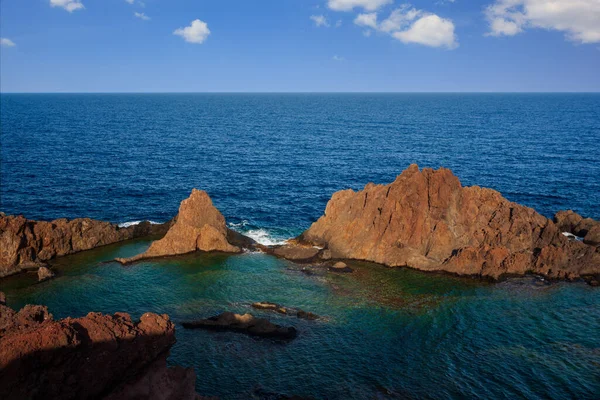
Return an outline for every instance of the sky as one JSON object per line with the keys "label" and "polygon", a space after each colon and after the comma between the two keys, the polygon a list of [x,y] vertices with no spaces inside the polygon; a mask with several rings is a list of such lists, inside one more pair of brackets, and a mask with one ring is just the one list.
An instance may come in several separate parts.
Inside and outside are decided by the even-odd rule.
{"label": "sky", "polygon": [[600,0],[414,0],[409,3],[400,0],[5,0],[0,0],[0,91],[5,92],[499,92],[600,92]]}

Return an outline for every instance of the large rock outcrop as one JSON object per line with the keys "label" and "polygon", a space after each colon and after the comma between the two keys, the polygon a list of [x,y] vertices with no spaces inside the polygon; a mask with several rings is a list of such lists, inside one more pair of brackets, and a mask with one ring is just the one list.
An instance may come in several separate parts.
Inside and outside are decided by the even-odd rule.
{"label": "large rock outcrop", "polygon": [[82,318],[68,318],[56,321],[45,307],[29,305],[17,312],[0,303],[0,399],[94,399],[106,397],[113,400],[122,399],[154,399],[159,400],[200,399],[195,390],[195,375],[193,370],[179,367],[167,368],[166,360],[170,347],[175,343],[174,326],[167,316],[148,313],[141,316],[140,321],[133,322],[128,314],[118,313],[112,316],[92,312]]}
{"label": "large rock outcrop", "polygon": [[112,223],[84,218],[80,218],[72,220],[59,219],[48,222],[29,220],[22,216],[6,216],[0,213],[0,278],[29,269],[35,269],[54,258],[122,241],[146,236],[159,235],[164,235],[171,223],[157,225],[146,222],[124,228]]}
{"label": "large rock outcrop", "polygon": [[463,187],[457,177],[448,169],[419,169],[417,165],[412,165],[388,185],[368,184],[362,191],[344,190],[333,194],[322,217],[300,236],[299,241],[324,248],[331,258],[365,260],[392,266],[406,266],[427,271],[445,271],[462,275],[477,275],[496,279],[505,274],[523,274],[531,272],[554,278],[571,279],[600,273],[600,250],[596,247],[567,239],[553,222],[529,208],[509,201],[496,191],[475,186]]}
{"label": "large rock outcrop", "polygon": [[196,251],[216,251],[234,253],[240,252],[242,248],[229,242],[230,240],[239,239],[241,235],[230,232],[226,225],[225,218],[213,204],[208,194],[204,191],[193,189],[190,197],[182,201],[175,221],[163,238],[152,243],[146,252],[130,258],[120,258],[116,260],[124,264],[144,259],[184,254]]}

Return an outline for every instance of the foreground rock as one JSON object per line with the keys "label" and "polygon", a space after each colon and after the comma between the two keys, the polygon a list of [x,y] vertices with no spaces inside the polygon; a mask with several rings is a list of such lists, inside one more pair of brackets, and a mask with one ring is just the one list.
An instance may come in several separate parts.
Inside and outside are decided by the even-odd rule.
{"label": "foreground rock", "polygon": [[561,211],[554,215],[554,222],[562,232],[570,233],[578,237],[582,238],[584,243],[595,246],[600,245],[600,221],[596,221],[590,218],[584,218],[571,210],[566,211]]}
{"label": "foreground rock", "polygon": [[366,260],[390,266],[406,266],[427,271],[445,271],[461,275],[473,275],[497,279],[503,275],[534,273],[552,278],[571,279],[600,274],[600,250],[596,247],[567,239],[555,224],[532,209],[509,201],[493,190],[479,187],[463,187],[456,176],[446,169],[420,171],[416,165],[412,165],[388,185],[369,184],[361,191],[345,190],[335,193],[327,205],[324,215],[299,237],[297,241],[307,246],[320,246],[328,252],[328,258]]}
{"label": "foreground rock", "polygon": [[147,251],[131,258],[121,258],[116,260],[124,264],[150,258],[161,257],[184,254],[196,251],[216,251],[232,253],[240,252],[242,248],[229,242],[236,240],[241,241],[249,239],[228,230],[224,217],[214,206],[210,198],[206,192],[193,189],[189,198],[182,201],[179,211],[174,223],[163,238],[152,243]]}
{"label": "foreground rock", "polygon": [[4,305],[0,305],[0,389],[0,399],[90,399],[106,397],[112,399],[201,399],[195,392],[195,375],[193,369],[167,368],[166,359],[170,347],[175,343],[174,326],[167,316],[147,313],[137,322],[132,321],[128,314],[118,313],[112,316],[92,312],[82,318],[71,318],[55,321],[46,307],[29,305],[17,312]]}
{"label": "foreground rock", "polygon": [[6,216],[0,213],[0,278],[29,269],[36,269],[45,264],[45,262],[54,258],[126,240],[147,236],[164,234],[171,223],[157,225],[145,222],[125,228],[121,228],[116,224],[84,218],[71,220],[59,219],[50,222],[29,220],[22,216]]}
{"label": "foreground rock", "polygon": [[252,304],[252,307],[257,309],[264,310],[274,311],[278,313],[287,315],[292,316],[296,316],[297,318],[311,320],[315,320],[319,318],[319,316],[313,313],[305,311],[300,309],[290,308],[275,303],[267,302],[256,302]]}
{"label": "foreground rock", "polygon": [[272,323],[266,319],[260,318],[256,318],[250,314],[235,314],[231,312],[225,312],[216,316],[201,320],[181,323],[184,328],[193,329],[199,328],[210,330],[220,330],[244,333],[249,335],[267,338],[282,339],[292,339],[296,337],[298,331],[293,327],[285,327],[278,325]]}

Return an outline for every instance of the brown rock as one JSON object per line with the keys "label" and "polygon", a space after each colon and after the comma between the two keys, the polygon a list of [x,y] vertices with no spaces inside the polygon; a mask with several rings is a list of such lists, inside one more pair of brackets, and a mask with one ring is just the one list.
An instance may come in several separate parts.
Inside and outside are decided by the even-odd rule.
{"label": "brown rock", "polygon": [[600,245],[600,221],[596,221],[590,218],[584,218],[571,210],[566,211],[560,211],[555,215],[554,220],[561,231],[569,233],[581,238],[583,238],[583,242],[589,245],[596,246]]}
{"label": "brown rock", "polygon": [[600,223],[597,223],[589,229],[587,233],[584,238],[584,243],[591,245],[597,246],[600,245]]}
{"label": "brown rock", "polygon": [[198,328],[212,330],[225,330],[243,333],[254,336],[279,339],[292,339],[296,337],[297,333],[295,328],[291,327],[284,327],[272,323],[266,319],[260,318],[256,318],[250,314],[235,314],[231,312],[225,312],[216,316],[201,320],[181,323],[184,328],[193,329]]}
{"label": "brown rock", "polygon": [[[341,258],[371,261],[390,266],[405,266],[428,271],[446,271],[462,275],[477,275],[496,279],[505,274],[523,274],[531,272],[554,278],[569,279],[595,274],[600,271],[600,252],[597,248],[567,239],[556,225],[530,208],[508,201],[494,190],[477,187],[463,187],[449,169],[419,171],[417,165],[412,165],[388,185],[367,184],[362,191],[345,190],[335,193],[327,205],[324,215],[300,236],[299,241],[329,249],[333,258]],[[565,226],[575,222],[573,216],[564,219]]]}
{"label": "brown rock", "polygon": [[159,225],[152,225],[148,223],[122,228],[115,224],[84,218],[71,220],[59,219],[50,222],[29,220],[21,216],[10,216],[0,215],[0,278],[31,268],[37,268],[47,261],[56,257],[66,255],[125,240],[146,236],[150,234],[160,234],[170,223]]}
{"label": "brown rock", "polygon": [[0,305],[5,305],[6,303],[6,297],[4,293],[2,292],[0,292]]}
{"label": "brown rock", "polygon": [[337,262],[330,267],[330,271],[337,272],[342,272],[346,273],[353,272],[353,270],[349,267],[348,267],[346,263],[339,261],[341,262]]}
{"label": "brown rock", "polygon": [[289,241],[289,244],[274,247],[268,250],[271,253],[279,257],[294,261],[301,262],[307,262],[312,260],[319,254],[320,250],[312,245],[307,245],[294,241]]}
{"label": "brown rock", "polygon": [[153,242],[145,253],[126,259],[116,259],[123,264],[143,259],[183,254],[198,251],[218,251],[235,253],[240,252],[240,248],[229,243],[228,238],[228,230],[223,216],[214,206],[210,198],[206,192],[193,189],[189,198],[182,201],[175,222],[162,239]]}
{"label": "brown rock", "polygon": [[26,306],[17,313],[5,306],[0,305],[0,383],[0,399],[42,398],[47,399],[91,399],[107,396],[111,399],[199,399],[194,389],[195,376],[192,369],[166,368],[166,356],[175,339],[174,326],[167,316],[148,313],[143,315],[140,322],[133,322],[128,314],[118,313],[113,316],[91,313],[82,318],[68,318],[58,321],[53,320],[46,307],[38,306]]}
{"label": "brown rock", "polygon": [[575,227],[581,222],[583,218],[578,214],[571,210],[564,211],[560,211],[555,214],[554,218],[554,222],[558,228],[561,232],[565,232],[574,233]]}
{"label": "brown rock", "polygon": [[55,276],[54,272],[49,269],[48,267],[44,266],[43,266],[39,268],[37,273],[39,282],[50,279],[54,277]]}

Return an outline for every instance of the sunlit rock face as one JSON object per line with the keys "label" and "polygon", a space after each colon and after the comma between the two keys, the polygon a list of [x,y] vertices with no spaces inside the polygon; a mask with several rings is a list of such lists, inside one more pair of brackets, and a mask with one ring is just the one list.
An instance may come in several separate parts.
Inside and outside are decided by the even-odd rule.
{"label": "sunlit rock face", "polygon": [[600,253],[596,247],[567,239],[553,222],[529,208],[509,201],[496,191],[476,186],[463,187],[457,177],[447,168],[419,170],[418,165],[412,165],[388,185],[367,184],[362,191],[345,190],[334,193],[327,205],[324,215],[300,236],[300,241],[328,249],[331,257],[372,261],[390,266],[405,266],[428,271],[445,271],[462,275],[477,275],[496,279],[505,274],[522,274],[533,272],[554,278],[569,279],[600,273]]}

